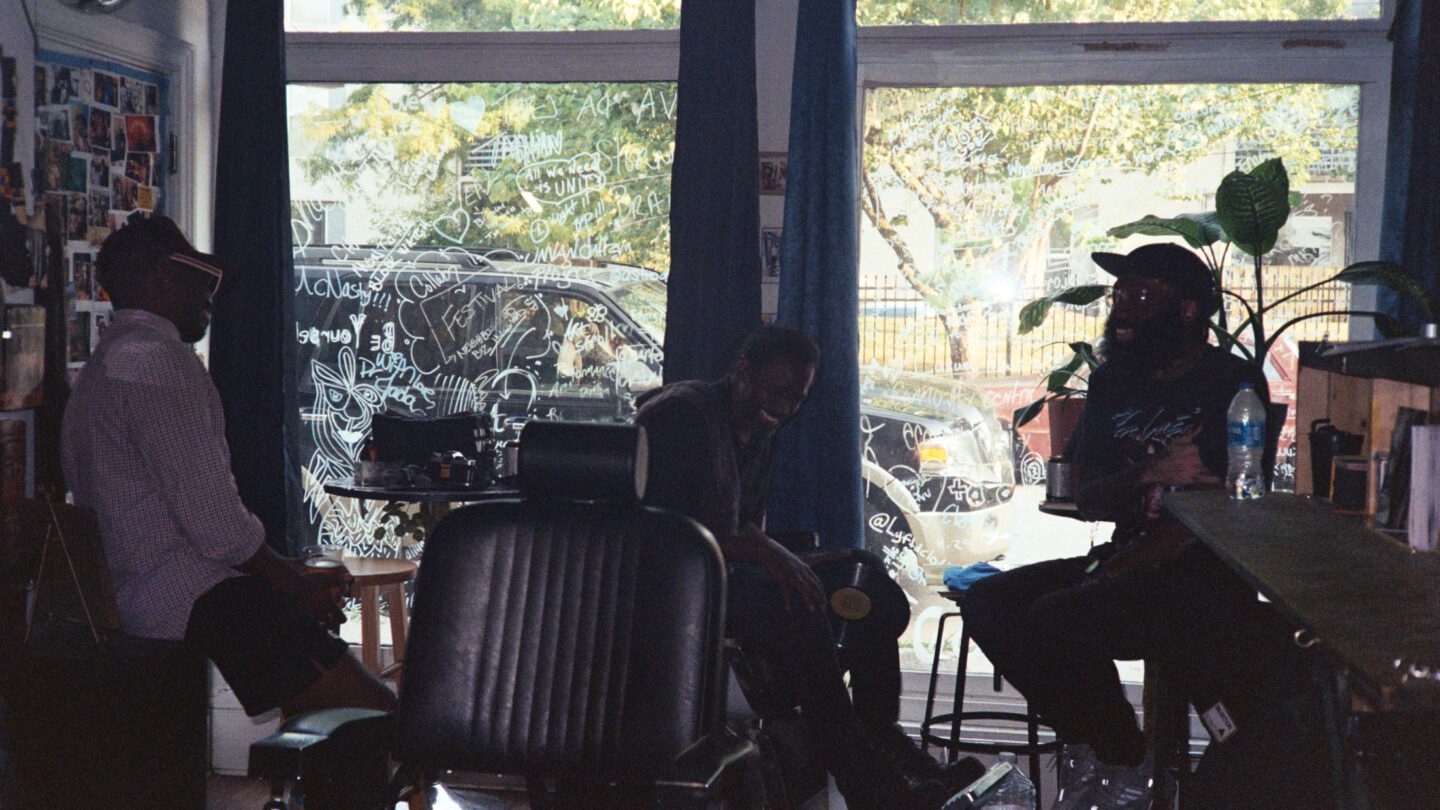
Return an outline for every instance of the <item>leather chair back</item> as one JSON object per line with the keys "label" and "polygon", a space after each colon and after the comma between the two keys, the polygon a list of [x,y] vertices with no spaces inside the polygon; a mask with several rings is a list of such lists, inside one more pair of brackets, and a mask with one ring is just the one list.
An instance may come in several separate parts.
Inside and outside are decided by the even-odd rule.
{"label": "leather chair back", "polygon": [[[398,718],[396,756],[411,767],[644,782],[699,738],[719,727],[723,705],[724,566],[717,545],[704,527],[681,515],[638,505],[637,481],[643,482],[643,430],[633,426],[531,424],[521,438],[522,489],[538,494],[466,507],[443,518],[428,541],[416,585],[403,698]],[[562,498],[545,470],[553,466],[572,491]],[[610,463],[595,463],[595,452],[620,454]],[[567,455],[590,474],[577,480]]]}

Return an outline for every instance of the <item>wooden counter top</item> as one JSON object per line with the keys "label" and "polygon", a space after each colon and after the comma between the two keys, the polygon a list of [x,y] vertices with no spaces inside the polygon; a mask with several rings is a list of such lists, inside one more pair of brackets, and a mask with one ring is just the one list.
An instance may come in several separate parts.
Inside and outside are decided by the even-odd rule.
{"label": "wooden counter top", "polygon": [[1319,636],[1324,648],[1349,666],[1363,692],[1381,708],[1440,707],[1440,556],[1413,552],[1407,546],[1331,513],[1324,504],[1302,496],[1272,493],[1257,501],[1234,501],[1218,490],[1168,493],[1165,497],[1164,508],[1292,620]]}

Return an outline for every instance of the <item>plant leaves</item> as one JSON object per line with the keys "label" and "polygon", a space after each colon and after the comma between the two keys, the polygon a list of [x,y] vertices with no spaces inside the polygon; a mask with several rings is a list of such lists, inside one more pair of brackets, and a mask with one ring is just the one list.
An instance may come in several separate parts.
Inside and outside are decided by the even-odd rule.
{"label": "plant leaves", "polygon": [[1047,317],[1050,306],[1057,303],[1075,306],[1085,306],[1103,297],[1109,290],[1108,285],[1081,285],[1068,288],[1052,295],[1028,303],[1019,311],[1017,334],[1025,334],[1040,326]]}
{"label": "plant leaves", "polygon": [[1253,256],[1260,256],[1272,249],[1277,241],[1279,230],[1289,218],[1288,177],[1279,158],[1263,162],[1248,174],[1237,170],[1224,177],[1216,192],[1216,216],[1228,239],[1243,251]]}
{"label": "plant leaves", "polygon": [[1094,347],[1089,342],[1075,342],[1069,344],[1070,347],[1088,368],[1093,371],[1100,363],[1098,356],[1095,353]]}
{"label": "plant leaves", "polygon": [[1170,237],[1181,236],[1191,248],[1198,249],[1224,239],[1225,235],[1214,212],[1199,212],[1165,218],[1149,215],[1133,222],[1111,228],[1106,233],[1112,237],[1121,238],[1137,235]]}
{"label": "plant leaves", "polygon": [[1046,396],[1015,410],[1013,414],[1013,429],[1018,429],[1038,416],[1051,397]]}
{"label": "plant leaves", "polygon": [[1386,287],[1410,299],[1420,307],[1426,320],[1433,320],[1432,309],[1425,288],[1398,265],[1390,262],[1378,261],[1365,261],[1352,264],[1341,270],[1334,278],[1338,281],[1351,284],[1373,284]]}

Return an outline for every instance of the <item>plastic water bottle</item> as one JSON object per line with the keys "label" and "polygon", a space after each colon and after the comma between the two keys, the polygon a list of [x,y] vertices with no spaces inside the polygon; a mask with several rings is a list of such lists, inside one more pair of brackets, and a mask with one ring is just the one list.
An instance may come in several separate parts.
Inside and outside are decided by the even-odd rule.
{"label": "plastic water bottle", "polygon": [[987,810],[1036,810],[1037,802],[1035,787],[1025,774],[1016,767],[1016,755],[1012,752],[1003,752],[999,754],[1000,762],[1009,764],[1012,768],[1009,772],[993,791],[985,795],[982,801],[975,807]]}
{"label": "plastic water bottle", "polygon": [[1227,413],[1227,445],[1228,465],[1225,488],[1232,499],[1249,500],[1262,498],[1264,485],[1263,454],[1264,448],[1266,409],[1255,391],[1253,383],[1243,382],[1230,404]]}

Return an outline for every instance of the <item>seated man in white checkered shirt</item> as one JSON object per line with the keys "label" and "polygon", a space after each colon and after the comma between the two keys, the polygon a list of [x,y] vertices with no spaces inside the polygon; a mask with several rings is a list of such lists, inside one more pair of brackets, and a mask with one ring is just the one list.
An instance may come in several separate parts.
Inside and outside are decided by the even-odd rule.
{"label": "seated man in white checkered shirt", "polygon": [[118,310],[75,386],[64,416],[62,451],[64,473],[78,504],[96,511],[123,631],[138,636],[188,642],[213,661],[251,716],[279,707],[287,715],[324,707],[349,706],[393,710],[395,696],[359,664],[332,630],[343,620],[336,598],[351,580],[349,573],[307,573],[298,562],[278,555],[265,544],[263,527],[242,503],[232,474],[219,394],[191,345],[204,336],[223,273],[217,258],[196,251],[172,220],[158,216],[122,227],[104,242],[97,261],[98,279]]}

